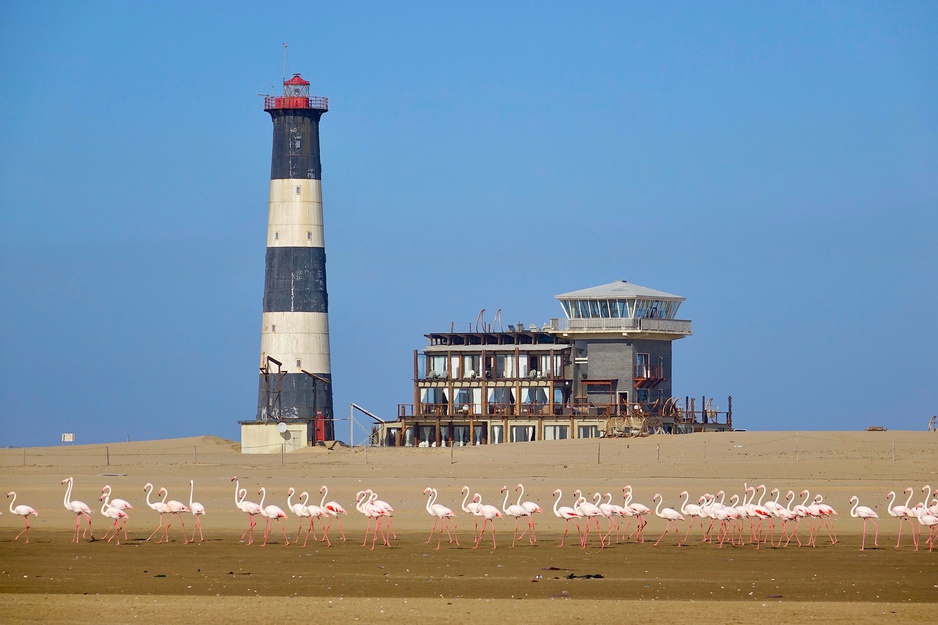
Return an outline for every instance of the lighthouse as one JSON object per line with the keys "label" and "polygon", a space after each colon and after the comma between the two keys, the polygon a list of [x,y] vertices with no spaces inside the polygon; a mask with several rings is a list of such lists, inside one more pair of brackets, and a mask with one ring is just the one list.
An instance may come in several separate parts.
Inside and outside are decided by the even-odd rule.
{"label": "lighthouse", "polygon": [[285,424],[305,423],[316,427],[307,428],[307,444],[334,439],[326,267],[322,201],[319,121],[328,108],[328,98],[310,96],[310,83],[297,74],[284,81],[282,96],[265,96],[264,110],[272,116],[273,132],[260,357],[260,372],[257,414],[257,422],[277,422],[281,432],[286,432]]}

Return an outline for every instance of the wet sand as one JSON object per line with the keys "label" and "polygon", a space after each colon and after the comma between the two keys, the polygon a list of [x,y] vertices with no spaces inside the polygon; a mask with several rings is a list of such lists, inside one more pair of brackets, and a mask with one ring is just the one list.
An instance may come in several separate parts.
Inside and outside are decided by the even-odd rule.
{"label": "wet sand", "polygon": [[[212,437],[106,445],[0,450],[0,490],[18,490],[19,501],[38,509],[28,543],[13,540],[23,523],[4,506],[0,524],[0,609],[4,622],[157,622],[177,617],[236,623],[323,613],[333,620],[402,623],[445,613],[447,622],[465,623],[517,614],[522,621],[592,620],[601,612],[614,612],[633,620],[689,618],[745,622],[814,618],[837,622],[871,622],[894,616],[930,621],[938,602],[938,552],[914,552],[909,538],[895,549],[897,522],[886,514],[886,491],[938,483],[938,436],[924,432],[842,433],[747,432],[639,439],[561,441],[453,449],[311,449],[283,456],[241,456],[235,443]],[[840,541],[833,546],[823,531],[815,548],[718,547],[700,541],[699,529],[680,550],[672,534],[653,547],[665,523],[651,517],[644,544],[621,542],[602,549],[594,536],[585,550],[573,539],[558,547],[564,523],[550,512],[554,488],[564,489],[563,505],[571,505],[573,489],[613,493],[620,504],[623,484],[633,484],[636,500],[651,506],[654,493],[662,492],[667,506],[679,507],[679,491],[742,493],[743,483],[822,493],[840,513],[835,525]],[[320,485],[351,512],[341,519],[349,541],[342,542],[335,523],[330,532],[333,544],[286,545],[278,527],[266,547],[239,542],[248,517],[234,508],[234,473],[256,502],[256,491],[264,485],[272,502],[286,509],[286,488],[309,491],[318,504]],[[511,547],[512,519],[497,521],[498,549],[492,549],[490,534],[473,550],[473,518],[459,511],[461,485],[467,484],[489,503],[501,505],[500,487],[521,482],[546,513],[536,516],[538,541]],[[75,517],[64,509],[61,478],[75,476],[74,498],[93,505],[104,483],[133,504],[126,543],[70,542]],[[159,516],[145,505],[143,483],[168,488],[171,498],[189,503],[189,479],[195,479],[195,498],[209,509],[203,520],[206,542],[185,545],[175,522],[167,545],[144,540],[157,526]],[[396,507],[392,547],[362,548],[366,520],[354,510],[354,493],[370,487]],[[426,486],[438,488],[440,501],[457,511],[460,545],[426,543],[432,521],[421,493]],[[880,547],[859,552],[861,522],[849,517],[848,498],[854,494],[881,515]],[[291,514],[285,525],[292,541],[299,523]],[[97,509],[93,522],[99,537],[106,524]],[[183,518],[191,533],[192,516]]]}

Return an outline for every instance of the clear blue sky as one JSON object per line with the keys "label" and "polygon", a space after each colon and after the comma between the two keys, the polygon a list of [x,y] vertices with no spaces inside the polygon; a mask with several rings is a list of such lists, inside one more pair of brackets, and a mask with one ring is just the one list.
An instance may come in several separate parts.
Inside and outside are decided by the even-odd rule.
{"label": "clear blue sky", "polygon": [[391,419],[399,403],[412,403],[412,351],[426,345],[424,333],[468,325],[483,307],[510,322],[539,323],[562,314],[554,295],[621,279],[687,297],[679,316],[693,321],[694,336],[675,342],[674,390],[678,395],[733,397],[737,426],[752,429],[922,429],[938,408],[938,9],[934,2],[650,3],[341,3],[262,5],[255,3],[0,2],[0,356],[0,445],[55,445],[66,431],[83,443],[210,434],[238,439],[238,421],[255,417],[272,126],[257,94],[280,88],[283,42],[289,42],[288,72],[301,72],[330,103],[321,133],[335,407],[341,418],[352,401]]}

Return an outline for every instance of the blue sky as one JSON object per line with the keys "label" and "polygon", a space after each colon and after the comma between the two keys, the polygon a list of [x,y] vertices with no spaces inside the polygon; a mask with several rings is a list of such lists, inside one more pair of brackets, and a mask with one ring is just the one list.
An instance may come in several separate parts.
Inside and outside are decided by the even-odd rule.
{"label": "blue sky", "polygon": [[321,131],[335,413],[345,417],[351,401],[391,420],[399,404],[412,402],[412,351],[425,345],[424,333],[469,325],[483,308],[509,322],[540,323],[562,314],[554,295],[621,279],[687,297],[679,316],[693,321],[694,335],[675,343],[674,390],[678,395],[733,397],[736,425],[750,429],[921,429],[938,408],[938,210],[938,9],[933,2],[677,3],[451,3],[294,5],[280,13],[253,3],[0,3],[0,328],[4,365],[0,383],[0,445],[55,445],[64,431],[83,443],[210,434],[238,439],[238,421],[253,418],[256,404],[271,132],[259,93],[280,89],[283,41],[289,43],[287,73],[301,72],[330,103]]}

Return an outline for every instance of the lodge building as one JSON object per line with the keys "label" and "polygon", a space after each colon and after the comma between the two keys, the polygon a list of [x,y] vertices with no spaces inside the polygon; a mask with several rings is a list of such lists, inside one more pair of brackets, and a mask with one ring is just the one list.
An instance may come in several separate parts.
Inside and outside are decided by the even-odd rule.
{"label": "lodge building", "polygon": [[371,443],[390,446],[438,446],[492,444],[540,440],[728,430],[732,424],[731,398],[724,412],[714,408],[712,400],[673,396],[672,379],[672,341],[691,335],[691,321],[676,318],[684,297],[621,281],[558,295],[564,316],[540,325],[486,323],[480,319],[466,331],[427,333],[428,345],[413,355],[413,403],[398,405],[398,420],[375,426]]}

